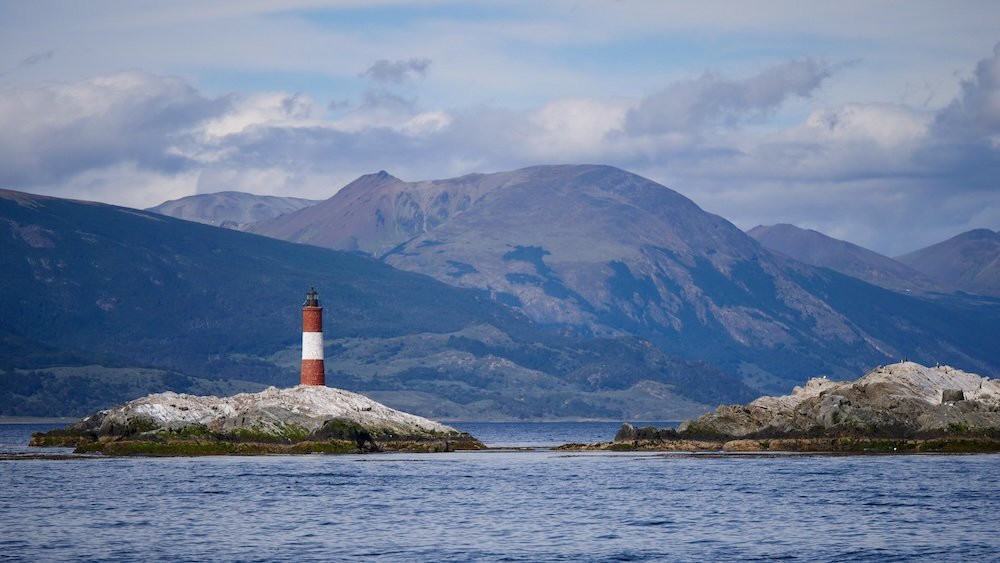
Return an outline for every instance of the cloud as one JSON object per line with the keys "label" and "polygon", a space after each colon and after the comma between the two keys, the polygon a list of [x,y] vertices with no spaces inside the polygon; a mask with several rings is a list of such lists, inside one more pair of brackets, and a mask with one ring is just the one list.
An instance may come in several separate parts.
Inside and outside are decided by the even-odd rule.
{"label": "cloud", "polygon": [[822,61],[804,59],[773,66],[750,78],[742,80],[729,80],[708,72],[693,80],[677,82],[665,89],[646,98],[626,116],[625,131],[631,135],[671,133],[699,134],[705,126],[722,125],[732,127],[744,122],[764,117],[791,96],[809,96],[832,72],[830,65]]}
{"label": "cloud", "polygon": [[367,78],[373,82],[385,84],[401,84],[415,78],[424,77],[432,61],[426,58],[412,58],[405,60],[390,61],[382,59],[375,62],[364,72],[359,76]]}
{"label": "cloud", "polygon": [[[305,95],[283,92],[263,92],[248,96],[236,97],[229,97],[221,110],[198,122],[197,131],[204,135],[203,140],[215,143],[224,143],[224,137],[256,127],[293,127],[312,126],[323,123],[321,109],[315,101]],[[206,145],[202,143],[197,148],[202,148]]]}
{"label": "cloud", "polygon": [[37,65],[45,62],[51,59],[55,55],[53,50],[33,54],[21,60],[18,65],[19,68],[23,68]]}
{"label": "cloud", "polygon": [[981,60],[977,65],[972,77],[962,82],[960,96],[937,115],[936,130],[938,134],[950,137],[966,136],[988,141],[995,148],[1000,148],[1000,42],[994,46],[992,56]]}
{"label": "cloud", "polygon": [[[555,98],[521,110],[498,106],[430,107],[400,85],[428,68],[408,60],[371,66],[368,88],[334,111],[307,95],[278,91],[210,98],[180,79],[136,71],[111,74],[85,80],[0,91],[0,119],[8,133],[0,139],[0,184],[145,207],[192,193],[231,190],[325,198],[361,174],[384,169],[404,179],[417,180],[510,169],[534,164],[588,162],[612,164],[659,181],[746,229],[760,223],[792,222],[895,255],[955,234],[955,228],[986,226],[1000,218],[997,114],[998,56],[995,52],[976,66],[954,101],[939,111],[886,102],[820,104],[818,93],[827,82],[836,80],[838,68],[817,59],[798,59],[768,67],[739,80],[712,72],[670,83],[646,97],[576,96]],[[782,112],[794,104],[802,114]]]}
{"label": "cloud", "polygon": [[141,168],[176,174],[194,163],[173,149],[191,142],[189,131],[206,119],[226,111],[229,101],[223,98],[215,100],[207,99],[179,79],[132,71],[106,75],[78,82],[0,90],[0,122],[4,123],[4,135],[0,136],[0,185],[27,187],[45,184],[56,186],[76,173],[131,161]]}

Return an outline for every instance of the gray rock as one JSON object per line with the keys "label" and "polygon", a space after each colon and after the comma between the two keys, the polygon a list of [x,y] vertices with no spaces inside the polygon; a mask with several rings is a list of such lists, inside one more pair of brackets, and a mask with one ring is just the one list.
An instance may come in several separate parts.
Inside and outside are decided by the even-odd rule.
{"label": "gray rock", "polygon": [[824,378],[811,379],[805,386],[795,388],[790,395],[775,397],[764,396],[744,406],[721,406],[714,412],[683,423],[679,429],[682,438],[771,438],[837,436],[887,437],[898,438],[967,435],[1000,436],[1000,385],[995,381],[945,366],[930,368],[909,361],[875,369],[855,382],[834,382]]}
{"label": "gray rock", "polygon": [[671,428],[657,428],[652,426],[636,427],[629,423],[625,422],[616,434],[614,441],[619,443],[641,441],[657,441],[674,440],[678,439],[677,431]]}
{"label": "gray rock", "polygon": [[323,386],[297,386],[289,389],[270,388],[258,393],[245,393],[227,397],[197,396],[169,392],[150,395],[88,416],[69,428],[32,437],[33,445],[62,445],[92,442],[104,443],[123,440],[156,442],[173,441],[295,444],[305,442],[343,442],[356,444],[356,451],[379,451],[383,444],[391,444],[391,449],[439,450],[459,447],[463,449],[480,449],[482,444],[467,434],[433,421],[389,408],[362,395]]}
{"label": "gray rock", "polygon": [[962,390],[958,389],[943,389],[942,392],[942,397],[941,402],[944,403],[960,401],[964,400],[964,394]]}

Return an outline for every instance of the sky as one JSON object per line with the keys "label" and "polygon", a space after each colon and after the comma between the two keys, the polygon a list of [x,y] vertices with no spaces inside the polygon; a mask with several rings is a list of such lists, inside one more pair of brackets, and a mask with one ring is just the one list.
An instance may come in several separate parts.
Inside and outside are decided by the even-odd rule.
{"label": "sky", "polygon": [[668,186],[745,230],[760,224],[790,223],[896,256],[975,228],[1000,229],[1000,1],[762,1],[582,0],[510,1],[392,0],[47,1],[0,0],[0,188],[144,208],[184,196],[228,190],[325,199],[362,174],[383,170],[410,182],[545,164],[590,163],[615,165]]}

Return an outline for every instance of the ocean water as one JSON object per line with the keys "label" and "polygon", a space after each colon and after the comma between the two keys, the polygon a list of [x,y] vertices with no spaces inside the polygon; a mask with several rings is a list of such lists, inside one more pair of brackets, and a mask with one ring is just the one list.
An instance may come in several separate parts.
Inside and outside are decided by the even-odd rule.
{"label": "ocean water", "polygon": [[[805,455],[566,453],[544,448],[555,443],[611,438],[618,425],[601,423],[515,424],[455,423],[488,443],[532,447],[527,450],[418,454],[271,456],[248,457],[21,459],[0,461],[0,560],[51,561],[355,561],[696,561],[789,559],[807,561],[998,561],[1000,556],[1000,455],[815,456]],[[0,452],[22,452],[29,433],[50,426],[0,425]]]}

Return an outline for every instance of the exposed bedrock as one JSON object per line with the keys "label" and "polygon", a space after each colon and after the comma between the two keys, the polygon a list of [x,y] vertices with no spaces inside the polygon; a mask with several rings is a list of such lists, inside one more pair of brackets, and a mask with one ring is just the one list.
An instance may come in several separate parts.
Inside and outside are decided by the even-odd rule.
{"label": "exposed bedrock", "polygon": [[42,446],[76,446],[80,452],[99,452],[114,455],[142,454],[166,455],[286,453],[351,453],[398,450],[417,451],[448,451],[458,449],[479,449],[484,447],[478,440],[455,429],[427,419],[392,409],[359,394],[322,386],[298,386],[290,389],[270,388],[258,393],[243,393],[231,397],[197,396],[169,392],[150,395],[92,415],[67,428],[34,435],[31,444]]}

